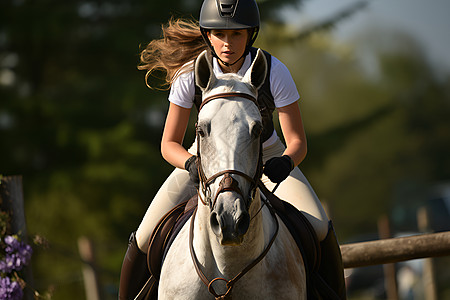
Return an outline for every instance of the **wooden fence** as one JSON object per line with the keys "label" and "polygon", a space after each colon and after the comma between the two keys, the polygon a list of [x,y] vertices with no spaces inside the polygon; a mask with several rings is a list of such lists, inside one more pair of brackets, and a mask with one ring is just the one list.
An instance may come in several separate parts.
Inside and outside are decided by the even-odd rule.
{"label": "wooden fence", "polygon": [[341,249],[344,268],[352,268],[383,264],[385,279],[386,296],[388,300],[399,300],[396,267],[393,263],[415,259],[424,259],[423,266],[423,283],[425,299],[430,300],[438,300],[437,287],[434,268],[432,260],[433,257],[450,256],[450,232],[442,232],[438,233],[424,234],[398,238],[388,238],[372,241],[341,245]]}
{"label": "wooden fence", "polygon": [[341,245],[341,249],[343,260],[344,268],[351,268],[391,263],[421,258],[446,256],[450,256],[450,232],[444,232],[440,233],[424,234],[413,236],[387,239]]}

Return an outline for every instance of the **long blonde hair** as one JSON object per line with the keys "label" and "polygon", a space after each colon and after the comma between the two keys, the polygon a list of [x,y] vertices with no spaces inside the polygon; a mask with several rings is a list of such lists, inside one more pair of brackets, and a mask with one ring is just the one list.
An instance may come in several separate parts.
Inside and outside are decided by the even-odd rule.
{"label": "long blonde hair", "polygon": [[153,72],[158,70],[166,73],[164,86],[168,84],[169,88],[178,75],[189,70],[181,67],[187,63],[193,60],[204,50],[209,48],[203,39],[198,22],[193,20],[179,19],[171,18],[167,24],[162,26],[163,38],[152,40],[140,54],[140,63],[138,67],[139,70],[147,70],[145,80],[148,87],[152,88],[149,82],[149,77]]}

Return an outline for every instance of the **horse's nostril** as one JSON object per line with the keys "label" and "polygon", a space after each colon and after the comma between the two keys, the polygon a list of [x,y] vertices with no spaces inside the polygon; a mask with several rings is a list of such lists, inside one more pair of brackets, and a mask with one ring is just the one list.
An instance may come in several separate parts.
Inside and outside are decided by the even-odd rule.
{"label": "horse's nostril", "polygon": [[211,229],[213,230],[214,234],[218,235],[216,236],[220,235],[221,230],[220,225],[219,217],[217,213],[216,212],[212,212],[214,213],[211,213],[210,220]]}
{"label": "horse's nostril", "polygon": [[247,212],[243,212],[237,221],[236,226],[236,230],[239,236],[243,236],[247,231],[249,227],[250,223],[250,216]]}

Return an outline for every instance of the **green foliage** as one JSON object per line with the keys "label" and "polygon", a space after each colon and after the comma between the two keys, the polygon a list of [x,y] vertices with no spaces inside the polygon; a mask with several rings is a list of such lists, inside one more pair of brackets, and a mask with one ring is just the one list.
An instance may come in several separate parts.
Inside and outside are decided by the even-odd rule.
{"label": "green foliage", "polygon": [[427,191],[436,182],[449,180],[449,163],[450,140],[448,135],[450,106],[449,81],[436,78],[419,46],[409,38],[398,34],[390,37],[390,46],[384,49],[372,44],[375,58],[375,70],[367,70],[356,57],[357,48],[347,45],[335,44],[326,34],[316,34],[305,40],[298,40],[299,35],[295,32],[283,31],[279,28],[266,30],[259,41],[260,45],[273,53],[288,66],[295,79],[301,95],[300,104],[308,138],[308,156],[300,166],[321,199],[326,204],[338,230],[338,234],[342,241],[364,233],[376,232],[378,219],[381,215],[392,213],[395,229],[417,230],[415,216],[417,208],[427,204]]}

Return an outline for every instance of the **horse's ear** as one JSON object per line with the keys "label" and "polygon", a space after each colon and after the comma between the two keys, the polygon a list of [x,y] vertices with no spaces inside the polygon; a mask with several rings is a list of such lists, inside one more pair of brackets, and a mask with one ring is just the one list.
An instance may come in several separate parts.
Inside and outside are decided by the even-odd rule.
{"label": "horse's ear", "polygon": [[215,79],[215,75],[214,75],[211,56],[208,54],[207,50],[204,50],[197,58],[195,62],[195,82],[198,87],[203,91],[208,87],[209,83]]}
{"label": "horse's ear", "polygon": [[260,48],[259,50],[258,48],[256,56],[252,64],[249,69],[246,73],[244,77],[244,80],[251,83],[254,87],[258,89],[261,87],[265,80],[267,71],[267,61],[263,52]]}

